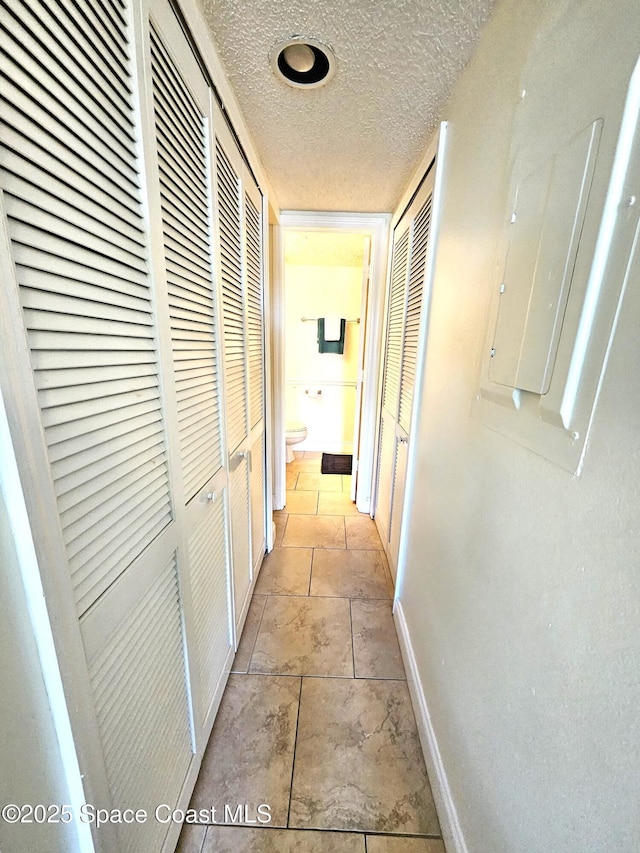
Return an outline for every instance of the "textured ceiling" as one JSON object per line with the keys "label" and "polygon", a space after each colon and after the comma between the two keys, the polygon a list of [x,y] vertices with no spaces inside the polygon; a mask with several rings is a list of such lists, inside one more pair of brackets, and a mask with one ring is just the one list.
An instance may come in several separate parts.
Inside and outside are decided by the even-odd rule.
{"label": "textured ceiling", "polygon": [[[300,0],[199,0],[257,149],[282,209],[391,212],[425,149],[456,76],[467,62],[482,24],[488,17],[493,0]],[[275,77],[268,62],[272,46],[295,34],[316,38],[332,47],[338,59],[337,75],[324,87],[307,91],[291,88]]]}
{"label": "textured ceiling", "polygon": [[309,232],[286,230],[285,235],[285,263],[290,265],[355,267],[364,267],[364,249],[365,237],[361,234],[329,232]]}

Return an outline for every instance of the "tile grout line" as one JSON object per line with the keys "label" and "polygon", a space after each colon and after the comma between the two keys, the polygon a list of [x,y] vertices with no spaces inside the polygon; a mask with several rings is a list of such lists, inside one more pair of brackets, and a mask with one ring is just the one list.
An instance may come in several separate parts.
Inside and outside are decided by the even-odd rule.
{"label": "tile grout line", "polygon": [[293,754],[290,785],[289,790],[289,800],[287,816],[286,828],[291,830],[290,823],[291,804],[292,798],[293,784],[297,746],[299,723],[301,703],[301,699],[303,676],[300,676],[300,684],[298,702],[298,706],[296,718],[296,727],[295,732]]}
{"label": "tile grout line", "polygon": [[[242,674],[251,674],[250,669],[253,655],[264,616],[264,613],[266,609],[268,594],[265,594],[264,599],[262,610],[253,643],[252,644],[248,662],[247,669],[246,673],[239,673]],[[252,599],[251,603],[253,603],[255,592],[252,595]]]}
{"label": "tile grout line", "polygon": [[390,677],[377,675],[369,676],[350,676],[331,674],[307,673],[284,673],[264,671],[249,673],[233,673],[240,676],[248,674],[255,676],[270,678],[305,678],[345,680],[369,681],[396,682],[406,684],[406,678],[396,676]]}
{"label": "tile grout line", "polygon": [[[200,853],[204,850],[206,839],[209,829],[209,825],[206,825],[205,831],[203,834],[201,843],[196,852],[196,853]],[[183,822],[183,829],[185,825]]]}
{"label": "tile grout line", "polygon": [[356,679],[355,651],[354,642],[353,622],[352,605],[352,600],[353,599],[349,598],[349,612],[350,620],[351,642],[352,658],[353,674],[353,678]]}
{"label": "tile grout line", "polygon": [[[313,569],[313,565],[315,550],[313,547],[312,552],[312,559],[310,575],[309,580],[309,590],[308,594],[311,598],[311,589]],[[316,508],[316,516],[320,515],[319,514],[319,506],[320,490],[318,490],[317,495],[318,495],[317,499]]]}

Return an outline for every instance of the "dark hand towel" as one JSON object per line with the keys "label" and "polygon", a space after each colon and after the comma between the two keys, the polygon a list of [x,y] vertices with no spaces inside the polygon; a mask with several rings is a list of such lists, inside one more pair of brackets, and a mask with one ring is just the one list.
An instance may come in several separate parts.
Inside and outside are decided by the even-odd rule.
{"label": "dark hand towel", "polygon": [[343,354],[344,352],[346,321],[343,317],[340,322],[340,336],[339,340],[333,341],[326,341],[324,335],[324,330],[325,322],[324,318],[318,318],[318,349],[319,353],[334,353]]}

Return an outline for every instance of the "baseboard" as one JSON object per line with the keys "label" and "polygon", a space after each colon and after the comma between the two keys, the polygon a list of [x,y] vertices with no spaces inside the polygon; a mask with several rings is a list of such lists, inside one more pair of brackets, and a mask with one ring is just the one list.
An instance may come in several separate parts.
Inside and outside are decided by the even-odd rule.
{"label": "baseboard", "polygon": [[345,442],[317,440],[315,441],[307,439],[293,446],[294,451],[307,451],[337,453],[352,453],[353,442]]}
{"label": "baseboard", "polygon": [[419,676],[407,625],[400,600],[396,600],[394,607],[394,616],[399,642],[407,677],[408,686],[430,781],[447,853],[469,853],[462,832],[448,782],[421,682]]}

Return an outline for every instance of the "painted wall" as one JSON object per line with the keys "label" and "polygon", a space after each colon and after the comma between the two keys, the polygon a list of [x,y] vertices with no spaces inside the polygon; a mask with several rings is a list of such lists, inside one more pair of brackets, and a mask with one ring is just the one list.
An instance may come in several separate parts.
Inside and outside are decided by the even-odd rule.
{"label": "painted wall", "polygon": [[[0,493],[0,650],[0,797],[0,805],[13,804],[69,804],[69,796],[35,642],[31,632],[28,612],[4,497]],[[53,850],[75,851],[77,843],[73,826],[65,823],[8,823],[0,820],[0,848],[3,853],[46,853]]]}
{"label": "painted wall", "polygon": [[297,445],[296,450],[301,449],[351,452],[354,427],[360,324],[346,323],[344,354],[318,353],[317,322],[302,322],[302,317],[317,318],[331,315],[351,319],[359,318],[361,309],[363,252],[364,239],[361,235],[324,233],[320,234],[292,232],[285,237],[285,401],[287,421],[301,421],[307,426],[308,434],[306,441]]}
{"label": "painted wall", "polygon": [[453,801],[469,853],[635,853],[640,847],[640,388],[638,318],[640,314],[640,261],[634,263],[593,422],[583,473],[577,478],[472,418],[491,299],[504,258],[504,223],[508,207],[510,158],[527,140],[518,137],[516,117],[526,67],[537,69],[527,82],[548,116],[541,129],[551,142],[562,139],[568,114],[606,109],[605,134],[617,133],[625,92],[639,52],[640,6],[630,0],[614,3],[543,0],[532,5],[508,0],[499,3],[469,65],[456,86],[443,117],[451,123],[445,166],[441,233],[437,251],[428,348],[418,435],[415,487],[410,509],[405,572],[398,593]]}

